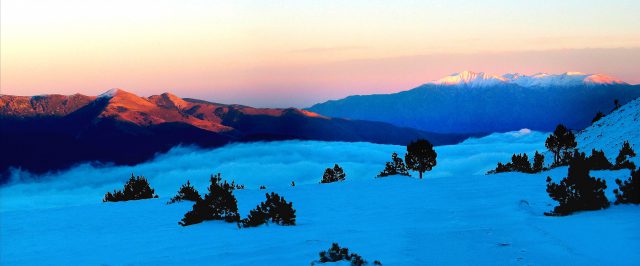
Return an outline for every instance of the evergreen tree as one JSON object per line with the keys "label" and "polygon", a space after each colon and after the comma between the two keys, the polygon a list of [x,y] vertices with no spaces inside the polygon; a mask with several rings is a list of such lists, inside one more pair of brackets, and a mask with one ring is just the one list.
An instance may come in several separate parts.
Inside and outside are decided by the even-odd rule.
{"label": "evergreen tree", "polygon": [[559,184],[553,183],[551,178],[547,176],[547,192],[552,199],[559,202],[559,205],[554,208],[553,212],[544,214],[548,215],[567,215],[576,211],[589,210],[597,210],[607,208],[610,204],[604,193],[607,186],[605,181],[601,179],[592,177],[589,174],[590,169],[584,153],[575,151],[569,166],[567,177],[561,180]]}
{"label": "evergreen tree", "polygon": [[591,170],[607,170],[612,168],[613,166],[608,160],[602,150],[598,151],[599,150],[592,149],[592,151],[591,156],[587,159]]}
{"label": "evergreen tree", "polygon": [[[527,154],[523,153],[524,154],[512,154],[511,162],[504,164],[499,162],[497,166],[494,170],[489,171],[487,174],[492,174],[506,172],[513,172],[534,173],[534,168],[532,167]],[[540,169],[542,169],[542,164],[545,158],[540,154],[536,152],[537,157]]]}
{"label": "evergreen tree", "polygon": [[266,202],[264,202],[268,215],[268,216],[273,223],[281,225],[295,225],[296,219],[295,210],[291,202],[287,202],[284,197],[280,197],[277,193],[272,192],[271,194],[266,194]]}
{"label": "evergreen tree", "polygon": [[424,172],[429,171],[436,166],[437,160],[436,162],[437,154],[433,148],[433,145],[427,140],[423,139],[419,139],[407,145],[407,152],[405,156],[405,162],[407,167],[412,170],[420,172],[418,173],[421,180]]}
{"label": "evergreen tree", "polygon": [[248,217],[240,221],[239,226],[240,227],[255,227],[259,226],[268,222],[269,218],[267,211],[267,210],[264,209],[264,203],[259,204],[261,205],[256,206],[256,208],[252,210],[250,210]]}
{"label": "evergreen tree", "polygon": [[189,179],[186,184],[182,185],[176,196],[170,199],[170,201],[166,204],[171,204],[177,202],[185,200],[188,201],[194,201],[194,202],[201,198],[197,190],[190,184]]}
{"label": "evergreen tree", "polygon": [[343,181],[346,179],[346,175],[341,167],[337,164],[335,164],[333,168],[327,168],[324,173],[322,179],[320,183],[330,183],[334,182]]}
{"label": "evergreen tree", "polygon": [[635,152],[632,148],[628,141],[625,141],[622,146],[617,157],[616,158],[616,164],[614,168],[616,169],[620,169],[627,168],[632,170],[635,169],[635,164],[632,162],[628,160],[628,158],[636,156]]}
{"label": "evergreen tree", "polygon": [[146,178],[142,176],[134,177],[133,173],[130,178],[125,185],[123,191],[117,191],[115,189],[113,193],[107,192],[103,198],[103,202],[112,202],[144,199],[155,198],[159,197],[155,193],[154,189],[150,187],[149,183]]}
{"label": "evergreen tree", "polygon": [[399,175],[410,176],[410,175],[406,166],[402,159],[398,156],[398,154],[394,152],[392,155],[392,161],[390,162],[386,162],[385,169],[376,177],[382,177],[394,175]]}
{"label": "evergreen tree", "polygon": [[594,118],[592,120],[592,124],[598,121],[605,116],[602,112],[598,111]]}
{"label": "evergreen tree", "polygon": [[[355,266],[359,266],[366,265],[367,261],[365,260],[359,255],[355,253],[350,253],[347,247],[341,248],[338,243],[333,243],[331,247],[326,251],[321,251],[319,254],[319,262],[322,263],[333,262],[346,261],[350,262],[350,265]],[[376,260],[373,265],[381,265],[383,264]]]}
{"label": "evergreen tree", "polygon": [[512,167],[513,171],[521,172],[526,173],[530,173],[532,172],[532,168],[529,160],[527,154],[523,153],[524,154],[514,154],[512,157]]}
{"label": "evergreen tree", "polygon": [[546,140],[545,145],[548,150],[554,154],[554,161],[553,165],[556,166],[563,165],[568,163],[568,159],[565,155],[571,155],[572,150],[577,146],[575,139],[575,135],[570,131],[563,125],[559,124],[556,128],[553,134],[549,136]]}
{"label": "evergreen tree", "polygon": [[544,155],[536,151],[534,157],[534,161],[532,169],[533,172],[536,173],[540,172],[544,170]]}
{"label": "evergreen tree", "polygon": [[612,111],[612,112],[618,110],[621,106],[621,104],[620,104],[618,99],[614,99],[614,107]]}
{"label": "evergreen tree", "polygon": [[280,197],[277,193],[272,192],[271,194],[266,194],[266,201],[261,203],[253,210],[251,210],[249,216],[241,221],[240,222],[240,227],[255,227],[270,221],[273,223],[281,225],[295,225],[296,221],[295,209],[293,207],[291,202],[287,202],[284,197]]}
{"label": "evergreen tree", "polygon": [[239,217],[236,197],[232,194],[235,187],[234,183],[223,182],[220,174],[212,175],[210,180],[209,193],[205,195],[203,199],[198,199],[193,206],[191,211],[187,212],[182,220],[179,224],[185,226],[202,222],[208,220],[223,220],[227,222],[239,222]]}
{"label": "evergreen tree", "polygon": [[640,204],[640,168],[631,172],[631,177],[627,180],[623,182],[622,180],[616,179],[616,183],[619,187],[618,189],[614,189],[614,193],[616,197],[615,204],[624,204],[628,203],[635,204]]}

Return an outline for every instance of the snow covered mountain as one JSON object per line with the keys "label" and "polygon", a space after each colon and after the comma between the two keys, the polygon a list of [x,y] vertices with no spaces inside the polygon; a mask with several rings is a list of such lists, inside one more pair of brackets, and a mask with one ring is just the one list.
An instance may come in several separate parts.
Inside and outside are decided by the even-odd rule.
{"label": "snow covered mountain", "polygon": [[587,74],[580,72],[568,72],[560,74],[555,74],[539,73],[532,75],[527,75],[516,73],[504,74],[503,76],[481,72],[464,71],[459,73],[455,73],[451,75],[429,83],[439,85],[461,85],[473,87],[483,87],[508,84],[516,84],[525,87],[564,87],[588,85],[621,85],[627,83],[610,76],[602,74]]}
{"label": "snow covered mountain", "polygon": [[[591,149],[603,150],[610,161],[614,161],[624,141],[628,141],[636,152],[640,151],[640,97],[622,106],[615,111],[607,115],[592,125],[583,130],[577,134],[576,138],[579,150],[590,153]],[[636,160],[640,164],[640,156],[631,159]]]}
{"label": "snow covered mountain", "polygon": [[411,90],[390,94],[368,95],[357,95],[338,100],[333,100],[311,106],[308,110],[327,116],[387,122],[393,124],[439,133],[503,132],[528,128],[541,131],[552,131],[559,122],[573,129],[581,129],[589,125],[595,114],[599,111],[607,113],[613,109],[613,102],[616,98],[622,105],[640,96],[640,85],[632,85],[603,74],[588,74],[577,72],[569,72],[561,74],[546,74],[542,73],[533,75],[513,74],[498,75],[463,71],[425,84]]}

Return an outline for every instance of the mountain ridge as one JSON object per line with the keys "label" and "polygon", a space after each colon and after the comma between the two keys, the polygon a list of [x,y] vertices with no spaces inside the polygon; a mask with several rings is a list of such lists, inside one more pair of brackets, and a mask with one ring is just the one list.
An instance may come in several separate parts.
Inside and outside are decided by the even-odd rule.
{"label": "mountain ridge", "polygon": [[426,84],[431,84],[448,86],[465,85],[476,87],[477,86],[487,86],[510,83],[516,84],[525,87],[534,87],[569,86],[592,85],[608,85],[629,84],[614,77],[603,74],[588,74],[581,72],[572,71],[559,74],[537,73],[532,75],[528,75],[517,73],[511,73],[500,75],[481,72],[476,72],[465,70],[428,83]]}
{"label": "mountain ridge", "polygon": [[566,73],[557,75],[535,74],[539,78],[524,77],[513,74],[506,74],[507,77],[467,72],[422,85],[409,90],[388,94],[354,95],[317,104],[305,109],[319,114],[334,117],[385,122],[404,127],[409,127],[431,132],[447,133],[505,132],[528,128],[539,131],[553,131],[556,125],[562,123],[573,129],[581,129],[589,125],[592,119],[598,111],[607,112],[613,109],[613,101],[617,99],[621,105],[640,96],[640,85],[632,85],[602,74]]}
{"label": "mountain ridge", "polygon": [[470,134],[439,134],[378,122],[333,118],[294,108],[255,108],[247,106],[218,104],[200,100],[184,99],[169,93],[147,97],[141,97],[123,90],[112,90],[97,96],[72,95],[68,96],[57,95],[39,96],[0,96],[0,140],[3,148],[11,152],[0,157],[0,183],[8,177],[10,168],[19,168],[36,173],[64,169],[81,162],[94,162],[131,165],[147,160],[178,145],[194,145],[206,148],[218,147],[235,142],[265,141],[294,139],[331,141],[366,142],[385,144],[405,144],[419,138],[429,139],[435,144],[453,144],[464,140]]}

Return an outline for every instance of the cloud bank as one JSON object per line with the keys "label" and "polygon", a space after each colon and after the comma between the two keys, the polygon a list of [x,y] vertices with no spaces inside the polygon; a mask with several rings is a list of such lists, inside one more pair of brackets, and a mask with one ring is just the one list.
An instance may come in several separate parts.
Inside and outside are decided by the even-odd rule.
{"label": "cloud bank", "polygon": [[[17,171],[13,173],[11,183],[0,188],[0,210],[5,211],[20,208],[33,208],[63,206],[79,204],[99,204],[104,194],[115,189],[120,189],[132,173],[147,177],[161,198],[168,198],[174,195],[180,186],[188,180],[200,191],[206,191],[210,175],[220,172],[225,179],[232,180],[245,185],[247,189],[257,189],[262,184],[269,188],[289,186],[292,180],[298,185],[317,184],[321,178],[324,170],[336,163],[343,167],[347,176],[347,182],[356,182],[371,179],[381,171],[393,151],[403,155],[406,151],[404,146],[358,143],[310,141],[279,141],[233,144],[220,148],[207,150],[190,147],[177,147],[164,154],[159,155],[151,161],[133,166],[102,166],[91,164],[83,164],[66,171],[38,176],[34,176],[29,173]],[[434,170],[426,174],[424,178],[444,178],[457,175],[483,175],[486,171],[495,167],[497,162],[509,160],[512,154],[523,152],[531,153],[537,150],[544,150],[545,133],[522,130],[517,132],[493,134],[482,138],[469,139],[460,144],[436,147],[438,162]]]}

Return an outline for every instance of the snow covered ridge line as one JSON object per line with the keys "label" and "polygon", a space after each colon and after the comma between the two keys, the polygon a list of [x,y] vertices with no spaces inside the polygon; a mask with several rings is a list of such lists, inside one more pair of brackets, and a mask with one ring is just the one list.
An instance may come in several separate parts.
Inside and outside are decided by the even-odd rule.
{"label": "snow covered ridge line", "polygon": [[588,74],[580,72],[567,72],[560,74],[555,74],[539,73],[531,75],[526,75],[518,73],[511,73],[499,75],[482,72],[475,72],[467,70],[459,73],[455,73],[437,80],[433,81],[427,84],[455,86],[465,84],[474,87],[483,87],[504,84],[514,84],[525,87],[549,87],[556,86],[565,87],[585,85],[602,85],[629,84],[616,78],[603,74]]}

